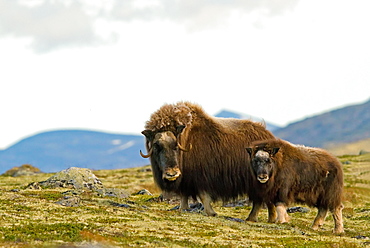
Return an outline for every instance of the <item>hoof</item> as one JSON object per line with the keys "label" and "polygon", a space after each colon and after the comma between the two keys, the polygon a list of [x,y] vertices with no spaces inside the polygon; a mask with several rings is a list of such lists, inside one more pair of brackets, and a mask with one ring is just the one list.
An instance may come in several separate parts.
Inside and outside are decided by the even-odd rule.
{"label": "hoof", "polygon": [[258,222],[258,219],[252,218],[247,218],[246,221],[253,222]]}

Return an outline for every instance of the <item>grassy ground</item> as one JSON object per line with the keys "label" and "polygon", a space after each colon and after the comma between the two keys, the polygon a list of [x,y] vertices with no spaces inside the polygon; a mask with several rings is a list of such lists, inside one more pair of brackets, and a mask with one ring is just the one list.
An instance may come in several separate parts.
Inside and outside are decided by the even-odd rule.
{"label": "grassy ground", "polygon": [[236,207],[225,207],[220,203],[214,204],[218,217],[208,217],[198,212],[179,212],[171,209],[177,202],[161,202],[157,200],[160,193],[154,186],[151,172],[146,167],[120,170],[103,170],[94,172],[97,177],[101,179],[105,187],[126,189],[131,194],[145,188],[154,194],[153,196],[145,195],[134,195],[126,199],[111,197],[100,197],[95,193],[86,191],[80,195],[80,207],[65,207],[54,203],[64,198],[67,189],[34,190],[25,188],[29,183],[46,180],[52,174],[40,174],[35,176],[11,177],[0,176],[0,247],[370,247],[370,154],[359,156],[344,156],[339,159],[344,163],[345,179],[344,223],[346,233],[340,236],[332,234],[333,218],[328,215],[323,229],[319,231],[311,231],[310,226],[316,214],[316,208],[307,213],[291,213],[292,221],[288,224],[267,224],[267,210],[262,211],[259,223],[239,222],[234,220],[246,218],[250,210],[250,206]]}

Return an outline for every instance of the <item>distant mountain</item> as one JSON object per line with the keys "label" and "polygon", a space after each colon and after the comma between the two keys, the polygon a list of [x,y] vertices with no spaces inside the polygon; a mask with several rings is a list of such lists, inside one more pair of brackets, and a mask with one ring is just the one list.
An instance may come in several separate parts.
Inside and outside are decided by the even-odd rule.
{"label": "distant mountain", "polygon": [[[135,135],[113,134],[101,132],[82,130],[60,130],[56,131],[44,132],[24,139],[10,147],[4,150],[0,150],[0,174],[11,168],[25,164],[30,164],[38,168],[44,172],[56,172],[73,166],[82,167],[86,167],[92,169],[108,169],[127,168],[149,164],[149,160],[142,158],[139,154],[139,150],[145,151],[144,142],[144,136],[140,135]],[[223,111],[218,114],[219,117],[228,117],[260,120],[250,116],[242,115],[229,111]],[[267,127],[274,131],[276,126],[267,123]]]}
{"label": "distant mountain", "polygon": [[344,144],[339,144],[327,147],[328,151],[335,155],[339,156],[340,155],[357,155],[361,154],[370,153],[370,138]]}
{"label": "distant mountain", "polygon": [[273,133],[278,137],[289,141],[293,143],[326,148],[335,144],[342,144],[362,140],[370,137],[370,100],[362,104],[354,105],[338,109],[315,116],[290,124],[283,128],[274,131]]}
{"label": "distant mountain", "polygon": [[25,139],[12,146],[7,149],[0,151],[0,174],[15,166],[19,166],[23,164],[30,164],[38,168],[44,172],[56,172],[73,166],[90,168],[91,169],[109,169],[126,168],[145,165],[149,163],[148,159],[143,159],[139,154],[140,149],[144,151],[144,136],[140,135],[132,135],[112,134],[100,132],[79,130],[63,130],[61,131],[54,131],[41,133]]}
{"label": "distant mountain", "polygon": [[[149,160],[142,158],[139,154],[139,150],[145,151],[143,135],[136,135],[114,134],[93,131],[79,130],[61,130],[41,133],[27,138],[4,150],[0,150],[0,174],[15,166],[20,166],[23,164],[30,164],[38,168],[44,172],[56,172],[73,166],[90,168],[91,169],[110,169],[127,168],[149,164]],[[316,116],[291,124],[286,127],[281,128],[266,121],[267,128],[273,132],[276,136],[287,140],[297,144],[322,147],[340,143],[346,143],[360,140],[370,138],[370,100],[366,103],[347,107]],[[251,119],[255,121],[261,121],[261,119],[251,116],[230,111],[224,110],[215,115],[219,117],[246,119]]]}
{"label": "distant mountain", "polygon": [[270,123],[260,118],[245,114],[241,113],[237,113],[232,111],[227,110],[223,110],[221,111],[215,115],[216,117],[231,118],[244,119],[248,119],[254,121],[261,122],[265,122],[266,124],[266,128],[271,131],[274,131],[281,128],[281,127],[278,126]]}

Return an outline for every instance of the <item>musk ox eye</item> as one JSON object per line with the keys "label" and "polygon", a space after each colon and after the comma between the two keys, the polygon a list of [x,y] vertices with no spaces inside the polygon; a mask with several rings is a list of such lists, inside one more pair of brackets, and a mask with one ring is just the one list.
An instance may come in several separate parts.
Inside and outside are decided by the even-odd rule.
{"label": "musk ox eye", "polygon": [[157,143],[157,142],[153,144],[153,149],[158,152],[162,149],[159,143]]}

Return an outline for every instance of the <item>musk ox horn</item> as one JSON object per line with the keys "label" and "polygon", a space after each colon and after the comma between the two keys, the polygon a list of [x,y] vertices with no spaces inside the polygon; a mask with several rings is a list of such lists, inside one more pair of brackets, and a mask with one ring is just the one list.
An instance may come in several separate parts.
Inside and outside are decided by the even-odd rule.
{"label": "musk ox horn", "polygon": [[140,151],[140,155],[144,158],[148,158],[152,155],[153,149],[151,148],[148,153],[147,155],[143,154],[141,150]]}
{"label": "musk ox horn", "polygon": [[180,143],[177,143],[178,146],[181,151],[188,152],[192,149],[192,144],[189,144],[189,148],[187,149],[180,145]]}

